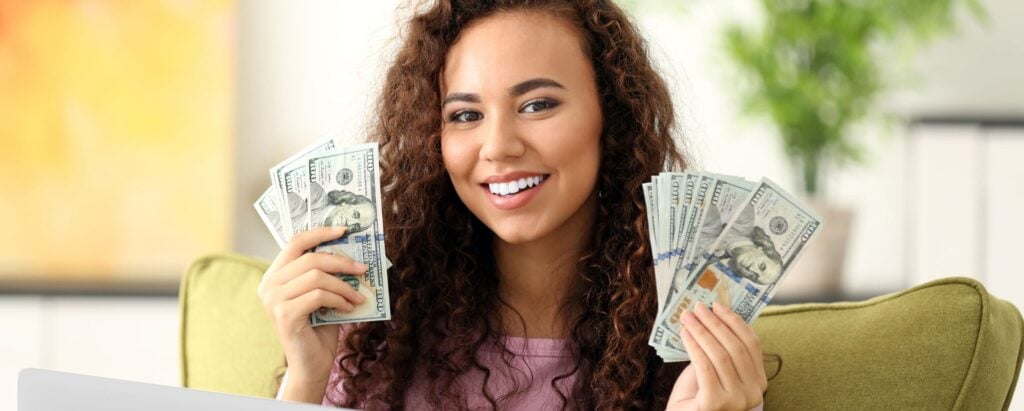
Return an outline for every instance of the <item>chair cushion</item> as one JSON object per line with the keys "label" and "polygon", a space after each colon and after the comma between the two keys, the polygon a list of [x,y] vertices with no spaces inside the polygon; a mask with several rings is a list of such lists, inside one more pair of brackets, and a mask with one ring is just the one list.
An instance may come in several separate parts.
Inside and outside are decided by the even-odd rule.
{"label": "chair cushion", "polygon": [[[770,379],[765,409],[1007,409],[1022,360],[1022,320],[1019,311],[1010,303],[990,296],[981,284],[968,278],[948,278],[862,302],[769,306],[754,324],[766,353],[782,361],[765,361]],[[284,370],[284,356],[255,290],[269,264],[261,260],[230,254],[202,257],[187,269],[180,288],[182,383],[184,387],[273,398]]]}
{"label": "chair cushion", "polygon": [[181,374],[183,386],[206,390],[266,397],[274,397],[278,384],[278,379],[284,370],[284,355],[257,294],[256,289],[268,264],[264,261],[237,255],[225,254],[204,257],[193,263],[186,272],[180,286],[181,350]]}
{"label": "chair cushion", "polygon": [[766,362],[770,379],[765,409],[1007,409],[1021,364],[1023,322],[1019,311],[1010,303],[990,296],[981,284],[971,279],[954,277],[935,281],[901,292],[854,303],[806,304],[770,307],[753,323],[766,353],[779,355],[781,363]]}

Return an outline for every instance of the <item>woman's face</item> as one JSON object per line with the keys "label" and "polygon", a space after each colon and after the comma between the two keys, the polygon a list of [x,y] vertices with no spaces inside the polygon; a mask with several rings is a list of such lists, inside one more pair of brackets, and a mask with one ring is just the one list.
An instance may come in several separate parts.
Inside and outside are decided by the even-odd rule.
{"label": "woman's face", "polygon": [[599,167],[602,115],[592,66],[580,43],[580,37],[569,24],[555,17],[536,13],[504,13],[484,19],[465,29],[447,54],[441,80],[443,124],[441,146],[444,163],[459,197],[473,213],[501,239],[510,243],[523,243],[543,238],[574,218],[586,218],[584,207],[593,208],[597,201],[593,194]]}

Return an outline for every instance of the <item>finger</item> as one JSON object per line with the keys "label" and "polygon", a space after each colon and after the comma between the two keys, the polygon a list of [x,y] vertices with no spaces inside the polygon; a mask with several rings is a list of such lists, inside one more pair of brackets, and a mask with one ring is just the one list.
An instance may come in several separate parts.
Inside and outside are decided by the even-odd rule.
{"label": "finger", "polygon": [[263,281],[273,284],[284,284],[311,270],[315,269],[329,273],[356,275],[364,275],[369,267],[365,264],[357,262],[346,256],[334,255],[326,253],[307,253],[302,255],[276,272],[272,273]]}
{"label": "finger", "polygon": [[716,293],[716,298],[714,304],[716,305],[720,302],[725,305],[730,304],[729,287],[718,287]]}
{"label": "finger", "polygon": [[733,332],[742,342],[746,349],[753,367],[754,374],[757,376],[757,380],[763,392],[767,387],[767,381],[764,367],[762,347],[756,334],[753,329],[744,319],[730,309],[732,308],[724,304],[720,306],[715,304],[714,311],[719,317]]}
{"label": "finger", "polygon": [[714,311],[707,314],[712,317],[721,329],[714,332],[729,353],[741,384],[727,389],[734,398],[743,398],[744,404],[752,406],[760,403],[763,397],[762,374],[758,373],[746,346],[729,325],[723,321],[725,304],[715,304]]}
{"label": "finger", "polygon": [[342,296],[355,305],[361,304],[365,301],[365,297],[357,291],[348,283],[334,275],[329,274],[319,270],[313,269],[299,277],[282,286],[282,297],[287,300],[295,298],[316,289],[323,289]]}
{"label": "finger", "polygon": [[280,267],[297,258],[316,246],[322,243],[342,237],[348,228],[344,226],[339,226],[335,227],[321,227],[295,234],[278,255],[271,267]]}
{"label": "finger", "polygon": [[328,273],[354,275],[364,275],[369,268],[366,264],[358,262],[345,255],[338,255],[316,252],[318,253],[307,253],[299,257],[289,264],[280,270],[282,272],[275,275],[275,279],[283,284],[300,275],[313,269],[318,269]]}
{"label": "finger", "polygon": [[755,370],[746,347],[735,333],[720,317],[720,313],[725,304],[714,304],[717,312],[713,312],[704,305],[700,304],[697,311],[697,316],[715,337],[728,354],[738,377],[738,382],[742,385],[757,385],[759,381],[756,375]]}
{"label": "finger", "polygon": [[[711,393],[721,393],[723,389],[721,382],[710,360],[700,345],[696,341],[688,329],[684,328],[681,331],[682,340],[687,353],[690,358],[690,363],[687,367],[694,367],[700,393],[706,392]],[[683,314],[684,318],[693,315],[688,311]]]}
{"label": "finger", "polygon": [[691,335],[703,350],[716,370],[723,387],[726,391],[734,391],[740,384],[740,379],[738,375],[731,355],[723,345],[719,338],[725,339],[726,336],[719,336],[715,334],[725,328],[720,321],[712,315],[703,303],[696,303],[694,313],[684,317],[684,323]]}
{"label": "finger", "polygon": [[323,307],[333,308],[346,313],[354,311],[354,307],[349,301],[340,295],[321,289],[315,289],[294,299],[281,304],[290,320],[296,320],[300,319],[304,321],[312,313]]}

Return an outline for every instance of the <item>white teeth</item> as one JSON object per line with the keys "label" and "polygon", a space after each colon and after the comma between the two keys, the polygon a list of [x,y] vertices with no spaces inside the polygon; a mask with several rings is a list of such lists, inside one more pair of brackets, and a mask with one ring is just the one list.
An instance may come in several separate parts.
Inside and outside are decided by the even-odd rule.
{"label": "white teeth", "polygon": [[538,185],[544,180],[544,176],[535,176],[502,183],[489,183],[488,187],[491,193],[495,195],[506,195],[513,194]]}

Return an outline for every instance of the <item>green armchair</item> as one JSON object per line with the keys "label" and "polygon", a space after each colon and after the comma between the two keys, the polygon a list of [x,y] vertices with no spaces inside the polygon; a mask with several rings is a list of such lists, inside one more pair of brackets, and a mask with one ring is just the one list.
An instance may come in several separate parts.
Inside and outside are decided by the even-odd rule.
{"label": "green armchair", "polygon": [[[1022,361],[1024,323],[1018,310],[1011,303],[991,296],[980,283],[968,278],[947,278],[862,302],[769,306],[754,324],[766,354],[766,369],[770,379],[764,408],[807,410],[838,409],[919,409],[991,410],[1008,409]],[[214,255],[198,259],[185,273],[180,287],[182,385],[186,387],[273,398],[284,367],[284,357],[255,291],[268,262],[237,255]]]}

